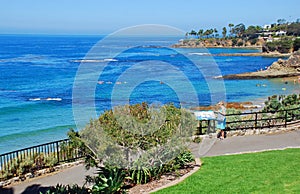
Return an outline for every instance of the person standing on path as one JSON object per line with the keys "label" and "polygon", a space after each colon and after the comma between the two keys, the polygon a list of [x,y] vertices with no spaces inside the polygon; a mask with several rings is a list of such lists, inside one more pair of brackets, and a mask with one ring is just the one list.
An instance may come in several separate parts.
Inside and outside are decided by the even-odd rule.
{"label": "person standing on path", "polygon": [[222,101],[217,104],[218,111],[217,114],[217,128],[221,130],[220,131],[217,136],[218,138],[223,139],[226,137],[225,131],[226,123],[226,119],[225,114],[226,116],[226,110],[225,103]]}

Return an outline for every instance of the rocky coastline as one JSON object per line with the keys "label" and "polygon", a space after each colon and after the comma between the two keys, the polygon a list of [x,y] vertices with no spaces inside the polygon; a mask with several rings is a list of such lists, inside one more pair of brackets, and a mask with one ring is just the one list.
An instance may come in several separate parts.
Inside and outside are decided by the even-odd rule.
{"label": "rocky coastline", "polygon": [[257,43],[256,44],[252,44],[248,41],[246,41],[246,42],[241,39],[237,40],[242,43],[244,44],[240,45],[241,46],[233,45],[232,40],[228,39],[224,40],[212,39],[207,39],[203,40],[197,39],[182,39],[177,43],[173,45],[170,46],[173,48],[222,48],[227,49],[225,48],[236,49],[245,49],[258,50],[261,52],[241,53],[226,53],[212,54],[208,53],[203,55],[216,56],[252,56],[273,57],[284,57],[282,58],[288,57],[292,54],[291,53],[269,52],[262,52],[264,41],[257,41]]}
{"label": "rocky coastline", "polygon": [[223,53],[212,55],[213,56],[251,56],[256,57],[254,56],[270,57],[276,58],[279,57],[286,58],[292,55],[290,54],[292,53],[287,53],[271,52],[267,53],[263,52],[258,52],[254,53]]}
{"label": "rocky coastline", "polygon": [[278,78],[293,77],[300,76],[300,51],[295,51],[297,52],[292,53],[290,57],[287,60],[279,59],[270,66],[265,70],[263,70],[255,72],[250,72],[239,74],[232,74],[223,76],[224,79],[253,79],[274,78]]}
{"label": "rocky coastline", "polygon": [[264,44],[264,40],[259,40],[254,44],[253,45],[250,41],[246,41],[240,38],[235,41],[239,44],[234,44],[234,42],[230,39],[220,39],[212,38],[209,38],[205,39],[185,39],[179,40],[179,42],[171,46],[174,48],[221,48],[241,48],[258,49],[262,50],[263,44]]}

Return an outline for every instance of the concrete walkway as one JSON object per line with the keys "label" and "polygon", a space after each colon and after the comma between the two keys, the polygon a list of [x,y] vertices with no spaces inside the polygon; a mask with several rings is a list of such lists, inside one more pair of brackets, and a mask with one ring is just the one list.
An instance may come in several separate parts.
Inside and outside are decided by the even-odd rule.
{"label": "concrete walkway", "polygon": [[41,192],[39,191],[44,191],[48,190],[50,186],[54,186],[58,184],[69,185],[77,184],[81,186],[85,183],[85,176],[89,175],[93,175],[96,173],[96,169],[92,168],[91,169],[87,171],[82,163],[80,165],[65,169],[59,172],[52,173],[45,176],[39,177],[34,178],[27,181],[21,182],[12,186],[6,188],[0,189],[0,194],[34,194],[38,194]]}
{"label": "concrete walkway", "polygon": [[[243,136],[231,137],[221,140],[214,138],[208,138],[204,140],[201,144],[194,144],[193,151],[197,156],[202,157],[241,153],[254,152],[269,150],[291,148],[300,148],[300,130],[278,134],[268,135],[261,135]],[[44,177],[37,178],[14,185],[6,188],[0,189],[0,194],[4,193],[17,194],[21,193],[24,194],[33,194],[37,193],[57,184],[75,184],[84,185],[84,180],[86,175],[91,175],[97,171],[93,169],[86,171],[83,165],[79,165]]]}
{"label": "concrete walkway", "polygon": [[294,131],[278,134],[259,135],[241,136],[232,137],[221,140],[217,139],[214,144],[203,156],[214,156],[221,155],[236,154],[252,152],[257,152],[269,150],[275,150],[289,148],[300,148],[300,130],[296,130],[298,131]]}

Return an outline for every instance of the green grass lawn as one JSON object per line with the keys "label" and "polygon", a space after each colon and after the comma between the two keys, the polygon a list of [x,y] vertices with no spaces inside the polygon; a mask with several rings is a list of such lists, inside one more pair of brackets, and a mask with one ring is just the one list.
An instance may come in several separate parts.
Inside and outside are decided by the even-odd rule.
{"label": "green grass lawn", "polygon": [[156,192],[157,193],[202,193],[300,193],[300,149],[286,149],[288,150],[276,151],[271,151],[258,153],[224,156],[210,157],[202,158],[203,166],[195,173],[182,182],[172,187]]}

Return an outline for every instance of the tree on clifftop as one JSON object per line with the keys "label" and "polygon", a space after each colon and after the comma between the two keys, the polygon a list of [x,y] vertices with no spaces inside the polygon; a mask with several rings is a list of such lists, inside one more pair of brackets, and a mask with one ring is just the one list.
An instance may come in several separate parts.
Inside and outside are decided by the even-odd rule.
{"label": "tree on clifftop", "polygon": [[242,23],[241,23],[237,25],[232,29],[234,34],[235,34],[239,37],[241,37],[245,31],[245,29],[246,29],[244,24]]}
{"label": "tree on clifftop", "polygon": [[197,34],[199,38],[203,38],[201,37],[205,34],[203,34],[204,30],[203,29],[199,29],[198,33]]}
{"label": "tree on clifftop", "polygon": [[228,24],[229,29],[230,27],[229,33],[230,31],[230,36],[233,34],[232,27],[234,27],[234,24],[230,23],[231,24]]}
{"label": "tree on clifftop", "polygon": [[197,34],[198,33],[194,30],[191,30],[191,32],[189,34],[193,36],[196,36]]}
{"label": "tree on clifftop", "polygon": [[217,35],[218,31],[215,27],[213,30],[213,31],[215,38]]}
{"label": "tree on clifftop", "polygon": [[258,37],[258,33],[262,31],[262,28],[259,26],[249,26],[245,31],[243,35],[249,39],[257,38]]}
{"label": "tree on clifftop", "polygon": [[207,29],[204,33],[204,34],[207,38],[214,33],[214,30],[212,29]]}
{"label": "tree on clifftop", "polygon": [[294,36],[300,36],[300,23],[293,23],[287,26],[287,35]]}
{"label": "tree on clifftop", "polygon": [[223,27],[222,35],[224,39],[226,37],[227,31],[226,27]]}
{"label": "tree on clifftop", "polygon": [[286,20],[284,19],[278,19],[277,22],[279,25],[285,24],[286,22]]}

